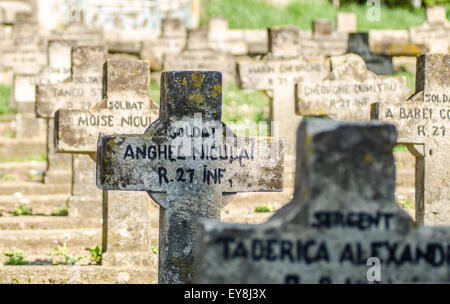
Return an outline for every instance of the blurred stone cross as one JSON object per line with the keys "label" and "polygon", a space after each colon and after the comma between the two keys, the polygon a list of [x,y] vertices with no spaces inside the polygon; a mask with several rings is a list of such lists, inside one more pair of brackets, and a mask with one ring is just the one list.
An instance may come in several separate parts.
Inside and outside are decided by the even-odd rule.
{"label": "blurred stone cross", "polygon": [[450,146],[450,55],[438,54],[427,54],[418,56],[417,62],[416,83],[416,92],[407,101],[394,103],[375,103],[372,107],[371,112],[372,118],[395,124],[399,131],[399,143],[405,144],[410,152],[416,157],[415,206],[416,221],[428,225],[436,225],[449,224],[450,204],[450,169],[448,157]]}
{"label": "blurred stone cross", "polygon": [[395,162],[392,151],[396,141],[396,130],[394,126],[373,121],[367,122],[350,123],[318,118],[310,118],[302,121],[298,133],[298,152],[295,194],[293,200],[282,208],[265,223],[257,225],[235,224],[206,220],[202,223],[196,249],[197,253],[194,265],[194,283],[235,284],[333,283],[449,283],[450,227],[429,227],[417,226],[412,219],[395,201]]}
{"label": "blurred stone cross", "polygon": [[268,28],[268,45],[269,53],[261,60],[257,60],[251,59],[238,61],[236,67],[237,70],[238,86],[244,89],[252,89],[265,90],[266,94],[271,98],[270,105],[270,119],[272,122],[272,128],[271,133],[273,137],[278,134],[285,139],[286,147],[285,179],[287,188],[293,188],[293,183],[295,156],[295,130],[302,117],[295,114],[294,84],[299,82],[306,81],[315,80],[319,81],[329,73],[329,61],[325,59],[315,59],[307,60],[301,57],[300,38],[299,28],[295,26],[276,26]]}
{"label": "blurred stone cross", "polygon": [[[92,159],[96,161],[97,140],[100,133],[107,134],[123,133],[132,134],[143,133],[158,116],[158,109],[156,105],[148,96],[148,90],[150,83],[150,67],[148,62],[135,60],[127,61],[120,61],[108,59],[104,69],[104,77],[103,102],[89,110],[80,110],[60,109],[55,114],[55,143],[57,152],[90,155]],[[157,212],[156,208],[151,208],[150,198],[145,193],[133,192],[103,192],[103,220],[102,265],[126,265],[141,266],[151,264],[153,254],[151,250],[151,236],[150,231],[152,215]],[[90,186],[97,190],[94,175],[94,181]],[[95,172],[95,166],[94,161],[90,161]]]}
{"label": "blurred stone cross", "polygon": [[221,210],[237,192],[274,191],[281,191],[283,186],[283,152],[282,141],[272,138],[238,138],[221,121],[222,89],[221,73],[214,71],[172,71],[161,73],[161,98],[159,119],[142,135],[101,135],[98,142],[97,157],[97,185],[106,190],[120,190],[147,191],[160,206],[159,234],[159,283],[189,283],[192,278],[192,267],[198,220],[203,218],[220,219]]}
{"label": "blurred stone cross", "polygon": [[366,66],[362,58],[355,54],[345,54],[347,55],[337,56],[330,58],[332,72],[324,79],[315,79],[298,83],[295,87],[296,111],[298,115],[305,116],[324,116],[346,121],[362,121],[370,119],[370,105],[374,102],[402,102],[406,100],[408,95],[408,89],[405,77],[381,77],[366,68]]}

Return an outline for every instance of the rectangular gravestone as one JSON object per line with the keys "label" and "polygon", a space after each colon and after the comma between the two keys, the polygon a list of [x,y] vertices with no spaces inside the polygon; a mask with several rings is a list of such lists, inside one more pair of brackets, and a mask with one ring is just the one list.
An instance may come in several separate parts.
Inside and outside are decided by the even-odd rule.
{"label": "rectangular gravestone", "polygon": [[45,125],[41,123],[41,119],[36,118],[35,110],[36,102],[36,85],[41,84],[62,82],[71,77],[71,50],[73,43],[68,41],[49,41],[47,56],[48,65],[42,68],[38,74],[15,74],[13,80],[12,97],[11,95],[10,104],[17,108],[18,113],[16,116],[16,137],[28,137],[41,136]]}
{"label": "rectangular gravestone", "polygon": [[118,190],[147,191],[160,206],[158,271],[159,283],[186,283],[191,281],[193,256],[193,248],[196,238],[198,220],[204,218],[219,219],[221,210],[233,197],[236,192],[281,191],[283,184],[283,148],[280,140],[269,138],[238,138],[221,121],[222,92],[221,87],[221,73],[216,71],[172,71],[161,73],[161,98],[159,119],[142,135],[99,135],[97,154],[97,185],[105,190]]}
{"label": "rectangular gravestone", "polygon": [[[72,110],[60,109],[55,114],[55,125],[56,147],[58,152],[69,153],[83,153],[89,155],[92,159],[96,159],[98,134],[112,134],[116,132],[136,134],[143,133],[158,116],[158,110],[156,104],[148,98],[148,89],[150,82],[150,70],[149,63],[145,61],[117,61],[109,59],[105,65],[104,75],[105,79],[103,92],[104,98],[103,103],[90,110]],[[151,263],[153,254],[151,248],[151,227],[157,227],[157,205],[151,201],[149,196],[141,192],[122,192],[114,191],[109,193],[105,190],[103,194],[103,222],[102,265],[115,266],[146,266]],[[95,162],[90,159],[91,169],[95,174]],[[89,186],[96,186],[95,179]],[[69,215],[72,211],[69,204]]]}
{"label": "rectangular gravestone", "polygon": [[42,49],[41,44],[38,25],[30,13],[18,13],[17,16],[16,21],[13,26],[11,36],[11,42],[5,45],[0,48],[0,59],[1,65],[5,68],[11,69],[14,73],[33,74],[37,73],[46,63],[45,51]]}
{"label": "rectangular gravestone", "polygon": [[301,34],[300,44],[300,54],[305,58],[319,58],[329,56],[335,56],[345,54],[348,47],[348,34],[339,32],[333,32],[331,20],[323,19],[318,19],[313,21],[313,29],[312,33],[305,34]]}
{"label": "rectangular gravestone", "polygon": [[[396,143],[396,130],[394,126],[377,122],[347,123],[324,119],[312,118],[303,120],[298,130],[298,152],[295,195],[292,201],[281,209],[265,223],[259,225],[227,224],[210,220],[204,221],[201,227],[194,265],[194,283],[271,284],[302,283],[450,283],[449,269],[450,227],[417,227],[410,216],[395,203],[395,162],[392,151]],[[380,273],[379,279],[373,274]]]}
{"label": "rectangular gravestone", "polygon": [[[72,157],[70,155],[56,154],[54,144],[54,114],[58,109],[65,108],[73,109],[82,108],[90,108],[97,104],[101,101],[103,64],[106,59],[106,48],[103,46],[75,46],[72,50],[72,72],[70,80],[62,83],[38,85],[36,88],[36,112],[39,117],[49,120],[47,140],[48,153],[47,168],[43,178],[46,183],[61,182],[66,178],[71,176],[70,171],[72,166],[71,161]],[[84,174],[77,170],[74,174]]]}
{"label": "rectangular gravestone", "polygon": [[414,56],[414,57],[427,51],[426,45],[422,43],[415,43],[411,42],[409,32],[406,30],[369,30],[369,43],[370,49],[373,53],[377,54],[395,56]]}
{"label": "rectangular gravestone", "polygon": [[338,12],[336,16],[336,24],[337,32],[346,34],[353,33],[357,32],[357,17],[355,13],[339,12]]}
{"label": "rectangular gravestone", "polygon": [[208,30],[205,26],[197,29],[188,29],[185,49],[176,55],[165,55],[163,61],[163,70],[167,71],[170,70],[217,70],[222,72],[224,76],[224,85],[234,81],[235,72],[234,67],[235,62],[232,56],[226,53],[211,49],[208,44]]}
{"label": "rectangular gravestone", "polygon": [[243,41],[239,35],[233,35],[233,32],[229,30],[229,23],[227,18],[223,17],[211,17],[209,21],[208,28],[208,44],[211,49],[233,55],[246,55],[248,52],[247,44]]}
{"label": "rectangular gravestone", "polygon": [[393,73],[392,56],[375,54],[370,50],[369,43],[369,37],[367,32],[361,32],[359,33],[350,33],[348,39],[348,46],[347,53],[354,53],[360,55],[364,60],[368,69],[377,74],[382,75],[389,75]]}
{"label": "rectangular gravestone", "polygon": [[407,101],[394,103],[377,103],[373,105],[371,112],[372,118],[395,124],[399,131],[399,142],[407,145],[409,151],[416,157],[416,188],[415,193],[416,221],[428,225],[448,225],[450,221],[450,186],[448,182],[450,178],[450,170],[448,165],[448,150],[450,146],[450,94],[449,90],[450,68],[450,56],[442,54],[427,54],[419,56],[417,60],[416,91]]}
{"label": "rectangular gravestone", "polygon": [[301,120],[300,116],[296,115],[295,110],[294,85],[299,82],[315,79],[319,80],[325,77],[329,71],[329,61],[324,59],[307,60],[299,56],[299,45],[301,40],[298,27],[294,26],[277,26],[268,28],[269,53],[261,60],[250,59],[246,60],[238,60],[236,67],[239,88],[250,89],[266,90],[271,99],[270,103],[270,120],[278,125],[278,130],[272,130],[272,136],[279,136],[284,138],[286,147],[285,172],[285,189],[292,189],[293,185],[295,154],[295,128]]}
{"label": "rectangular gravestone", "polygon": [[161,34],[157,39],[145,40],[143,41],[142,48],[140,54],[141,58],[146,59],[152,60],[156,60],[160,64],[162,64],[164,54],[167,56],[172,56],[181,52],[184,48],[186,44],[186,28],[184,23],[180,19],[170,18],[164,18],[162,21],[161,30]]}
{"label": "rectangular gravestone", "polygon": [[450,50],[450,22],[447,20],[445,7],[441,5],[432,7],[427,7],[426,12],[426,22],[420,26],[413,26],[409,28],[410,39],[412,43],[425,44],[429,52],[448,53]]}
{"label": "rectangular gravestone", "polygon": [[296,114],[303,116],[323,116],[346,121],[362,121],[370,119],[370,106],[373,102],[377,101],[381,103],[388,102],[402,102],[406,100],[408,95],[408,89],[405,77],[387,77],[379,76],[368,70],[362,58],[355,54],[347,54],[342,56],[338,56],[330,58],[331,64],[331,73],[323,80],[319,79],[311,81],[303,81],[295,85],[295,96]]}

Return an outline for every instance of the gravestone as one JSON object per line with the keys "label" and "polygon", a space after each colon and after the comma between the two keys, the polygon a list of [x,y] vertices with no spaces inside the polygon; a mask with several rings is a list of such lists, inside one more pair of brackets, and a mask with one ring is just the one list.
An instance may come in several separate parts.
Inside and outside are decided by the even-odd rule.
{"label": "gravestone", "polygon": [[344,33],[346,34],[353,33],[357,32],[357,18],[355,13],[338,12],[336,18],[336,23],[337,31],[340,33]]}
{"label": "gravestone", "polygon": [[307,60],[299,56],[300,35],[298,27],[292,26],[276,26],[268,28],[269,53],[261,60],[250,59],[246,60],[239,60],[236,65],[238,86],[244,89],[252,89],[265,90],[271,99],[270,104],[270,120],[275,123],[278,129],[271,130],[273,136],[285,138],[286,153],[285,160],[285,189],[292,189],[293,184],[295,157],[295,129],[302,117],[295,115],[295,108],[294,87],[295,83],[306,81],[310,79],[321,79],[327,75],[329,71],[329,61],[324,59]]}
{"label": "gravestone", "polygon": [[[147,97],[150,80],[150,70],[149,63],[145,61],[117,61],[109,59],[105,66],[105,86],[103,92],[103,103],[90,110],[70,110],[62,109],[55,112],[56,144],[57,152],[70,153],[81,153],[88,154],[92,159],[96,159],[97,141],[99,134],[129,133],[134,134],[143,133],[157,117],[157,105]],[[154,255],[151,250],[151,230],[154,220],[157,211],[155,203],[150,200],[149,196],[141,192],[103,192],[103,220],[102,265],[115,266],[119,265],[136,266],[148,265]],[[97,192],[95,179],[88,187]],[[91,169],[95,174],[95,162],[90,159]],[[69,216],[72,210],[69,204]],[[96,209],[102,209],[97,204]],[[89,174],[95,178],[94,174]]]}
{"label": "gravestone", "polygon": [[71,74],[71,50],[73,43],[68,41],[49,41],[47,55],[47,59],[48,65],[44,67],[38,74],[15,74],[13,80],[12,95],[10,101],[10,105],[17,108],[16,121],[16,137],[28,137],[41,136],[45,125],[41,123],[41,119],[36,118],[35,110],[36,96],[36,85],[41,84],[61,82],[70,78]]}
{"label": "gravestone", "polygon": [[194,283],[271,284],[296,283],[372,283],[413,283],[449,282],[450,227],[417,227],[410,216],[395,203],[395,163],[392,150],[396,143],[396,131],[394,126],[375,122],[348,123],[317,118],[303,120],[298,131],[298,152],[295,193],[293,200],[281,209],[265,223],[259,225],[229,224],[209,220],[202,223],[196,249],[196,259],[194,263]]}
{"label": "gravestone", "polygon": [[364,60],[368,69],[377,74],[384,75],[388,75],[393,73],[392,56],[375,54],[370,50],[368,32],[361,32],[359,33],[350,33],[348,39],[348,46],[347,53],[354,53],[360,55]]}
{"label": "gravestone", "polygon": [[30,13],[17,13],[16,21],[12,28],[11,37],[11,41],[0,47],[0,60],[2,68],[11,69],[14,73],[33,74],[38,73],[41,68],[46,64],[46,55],[44,50],[42,49],[38,25]]}
{"label": "gravestone", "polygon": [[144,40],[142,44],[142,48],[140,54],[141,58],[146,59],[152,59],[157,60],[160,64],[162,63],[164,54],[168,56],[172,56],[182,51],[186,44],[186,28],[184,23],[179,19],[169,18],[165,18],[162,20],[161,31],[160,36],[156,39]]}
{"label": "gravestone", "polygon": [[300,54],[306,58],[316,58],[341,55],[346,53],[348,46],[348,33],[334,32],[333,33],[331,20],[323,19],[318,19],[313,21],[313,29],[312,33],[302,33],[299,45],[300,45]]}
{"label": "gravestone", "polygon": [[[59,109],[65,108],[72,109],[89,109],[101,101],[103,64],[106,60],[106,48],[103,46],[75,46],[72,50],[72,74],[70,80],[62,83],[38,85],[36,88],[36,112],[37,116],[48,120],[47,147],[48,151],[47,156],[47,168],[44,174],[44,183],[50,183],[67,182],[67,179],[71,180],[71,174],[69,173],[72,167],[70,155],[56,154],[54,144],[54,113]],[[78,171],[74,174],[85,174]]]}
{"label": "gravestone", "polygon": [[370,30],[369,35],[369,41],[370,49],[373,53],[385,55],[396,56],[414,56],[414,57],[427,51],[426,45],[422,43],[412,43],[410,39],[410,35],[408,31],[404,30]]}
{"label": "gravestone", "polygon": [[201,27],[196,29],[188,29],[185,49],[181,52],[175,55],[165,55],[163,61],[163,70],[167,71],[170,70],[217,70],[223,72],[224,84],[226,86],[230,82],[234,81],[235,75],[234,65],[235,63],[234,58],[230,55],[210,48],[208,42],[208,29],[205,27]]}
{"label": "gravestone", "polygon": [[253,138],[238,138],[221,121],[221,73],[214,71],[172,71],[161,73],[161,91],[160,118],[142,135],[104,135],[99,137],[97,153],[97,185],[105,190],[120,190],[147,191],[160,206],[158,271],[159,283],[186,283],[191,281],[193,254],[193,247],[196,241],[197,223],[199,219],[206,218],[219,219],[221,210],[233,197],[236,192],[281,191],[283,185],[282,176],[283,151],[282,143],[278,139],[257,137]]}
{"label": "gravestone", "polygon": [[104,38],[104,34],[103,29],[95,27],[89,27],[83,22],[84,18],[81,11],[80,18],[76,18],[70,21],[67,25],[62,28],[52,30],[49,34],[49,39],[56,40],[56,39],[67,40],[72,40],[80,42],[91,42],[100,43]]}
{"label": "gravestone", "polygon": [[295,85],[295,96],[296,114],[303,116],[324,116],[346,121],[362,121],[370,119],[370,105],[375,102],[402,102],[406,100],[408,96],[408,89],[405,77],[393,77],[379,76],[368,70],[362,58],[355,54],[347,54],[342,56],[338,56],[330,58],[331,64],[331,72],[326,78],[309,81],[303,81]]}
{"label": "gravestone", "polygon": [[410,152],[416,157],[415,198],[415,211],[416,221],[428,225],[438,225],[449,224],[450,204],[449,188],[450,172],[447,159],[450,142],[450,95],[449,90],[450,68],[450,56],[442,54],[427,54],[418,56],[417,62],[416,83],[416,92],[406,102],[388,103],[377,103],[373,105],[371,112],[372,118],[395,124],[399,131],[399,143],[405,144]]}
{"label": "gravestone", "polygon": [[223,17],[211,17],[209,21],[208,28],[208,44],[211,49],[233,55],[246,55],[248,51],[247,45],[240,35],[233,31],[229,31],[229,23],[227,18]]}
{"label": "gravestone", "polygon": [[410,39],[412,43],[425,44],[427,47],[429,52],[448,53],[450,45],[449,43],[450,31],[450,24],[447,19],[445,6],[437,6],[427,8],[426,13],[426,22],[420,26],[414,26],[409,28]]}

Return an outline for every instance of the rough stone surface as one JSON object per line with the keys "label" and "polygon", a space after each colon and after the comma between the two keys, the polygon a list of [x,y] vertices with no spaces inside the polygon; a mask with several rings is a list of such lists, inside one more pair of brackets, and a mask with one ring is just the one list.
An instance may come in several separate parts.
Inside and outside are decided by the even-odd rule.
{"label": "rough stone surface", "polygon": [[364,60],[368,69],[372,71],[377,74],[384,75],[388,75],[393,73],[392,57],[387,55],[381,55],[372,53],[369,46],[369,34],[366,32],[362,33],[350,33],[348,40],[348,46],[347,53],[354,53],[360,55]]}
{"label": "rough stone surface", "polygon": [[231,200],[235,192],[270,191],[281,191],[283,186],[283,170],[282,143],[275,139],[259,138],[238,138],[221,123],[221,73],[213,71],[176,71],[162,73],[160,117],[143,135],[130,135],[100,136],[97,153],[97,185],[105,190],[141,190],[148,191],[152,198],[160,205],[159,276],[159,283],[185,283],[191,280],[193,256],[193,245],[196,239],[197,221],[202,218],[220,219],[220,210]]}
{"label": "rough stone surface", "polygon": [[433,7],[427,8],[426,15],[427,19],[425,23],[420,26],[412,27],[409,28],[409,33],[411,42],[415,43],[426,44],[428,52],[448,53],[450,50],[449,38],[450,34],[450,24],[446,17],[446,10],[444,6],[435,6]]}
{"label": "rough stone surface", "polygon": [[450,112],[450,95],[449,90],[450,68],[450,56],[442,54],[426,54],[418,57],[416,79],[416,93],[405,102],[391,103],[378,103],[373,105],[371,113],[372,117],[381,121],[395,124],[399,131],[399,142],[407,144],[409,150],[416,158],[416,220],[427,225],[438,225],[449,224],[450,204],[449,190],[450,186],[450,172],[447,159],[450,142],[449,124]]}
{"label": "rough stone surface", "polygon": [[370,119],[370,104],[376,101],[381,102],[401,102],[406,100],[408,96],[408,88],[406,84],[406,79],[402,77],[381,77],[370,71],[366,67],[362,58],[354,53],[330,58],[332,72],[323,80],[318,79],[310,82],[303,81],[297,84],[295,89],[296,107],[297,114],[303,116],[324,116],[347,121],[362,121]]}
{"label": "rough stone surface", "polygon": [[392,150],[396,142],[396,131],[394,126],[376,122],[358,123],[345,123],[324,119],[309,119],[303,121],[298,132],[298,147],[300,156],[297,161],[296,189],[293,201],[281,209],[265,223],[260,225],[241,225],[218,223],[211,220],[203,222],[196,252],[194,272],[194,283],[370,283],[369,279],[376,273],[373,262],[367,260],[372,257],[379,259],[380,283],[450,282],[448,254],[450,240],[449,227],[417,227],[410,217],[395,202],[394,196],[395,184],[395,165]]}
{"label": "rough stone surface", "polygon": [[306,81],[313,79],[319,80],[325,77],[329,72],[329,61],[323,59],[307,60],[299,56],[298,52],[300,40],[298,27],[289,26],[283,27],[276,26],[268,29],[269,43],[268,49],[271,51],[261,60],[250,59],[248,60],[239,60],[236,67],[237,71],[238,85],[240,88],[265,90],[271,98],[271,105],[270,120],[278,127],[271,130],[272,136],[285,138],[286,153],[285,164],[285,187],[292,189],[295,163],[295,128],[302,118],[295,114],[295,108],[294,87],[295,83]]}
{"label": "rough stone surface", "polygon": [[414,43],[411,42],[409,32],[405,30],[370,30],[369,35],[369,41],[370,49],[373,53],[385,55],[398,56],[416,56],[427,51],[426,44]]}
{"label": "rough stone surface", "polygon": [[[122,133],[131,134],[143,133],[157,117],[158,110],[156,104],[148,98],[148,89],[150,82],[150,68],[147,61],[124,61],[108,60],[105,66],[105,72],[104,101],[91,110],[58,110],[55,115],[56,129],[56,145],[59,152],[72,153],[89,153],[94,160],[97,149],[97,140],[100,133],[105,134]],[[103,193],[103,223],[104,227],[102,264],[111,266],[116,265],[145,265],[154,254],[149,243],[151,222],[157,211],[146,193],[131,192],[116,192],[108,193]],[[86,155],[86,160],[89,164],[89,170],[83,170],[83,175],[88,175],[93,177],[85,187],[95,187],[95,163]],[[94,204],[82,201],[83,211],[96,215],[102,208],[99,203],[90,208]],[[82,191],[83,195],[94,193],[101,195],[100,189],[93,189],[87,192]],[[69,215],[74,212],[69,202]]]}

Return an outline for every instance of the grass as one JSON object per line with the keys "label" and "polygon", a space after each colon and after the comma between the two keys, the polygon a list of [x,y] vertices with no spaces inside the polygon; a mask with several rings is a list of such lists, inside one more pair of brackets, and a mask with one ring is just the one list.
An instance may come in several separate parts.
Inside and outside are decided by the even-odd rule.
{"label": "grass", "polygon": [[5,267],[6,266],[10,266],[27,265],[30,263],[24,260],[26,254],[20,250],[8,250],[10,251],[5,251],[4,250],[3,255],[9,258],[8,260],[4,262]]}
{"label": "grass", "polygon": [[54,216],[66,216],[68,215],[68,211],[67,206],[64,205],[52,211],[51,215]]}
{"label": "grass", "polygon": [[37,154],[31,155],[27,157],[13,157],[5,159],[0,159],[0,163],[9,162],[19,162],[38,161],[46,161],[47,159],[47,157],[45,153],[41,153]]}
{"label": "grass", "polygon": [[409,96],[411,96],[415,91],[415,75],[407,71],[400,71],[402,72],[397,72],[392,75],[393,76],[401,76],[405,77],[407,82],[407,86],[409,89]]}
{"label": "grass", "polygon": [[16,216],[30,216],[34,215],[32,211],[29,207],[21,205],[18,205],[13,212],[13,215]]}
{"label": "grass", "polygon": [[9,100],[11,93],[11,87],[4,86],[0,86],[0,116],[7,115],[14,113],[16,113],[16,110],[10,107],[9,104]]}
{"label": "grass", "polygon": [[[223,16],[228,19],[230,28],[237,29],[241,28],[250,29],[264,28],[275,25],[285,25],[289,24],[296,25],[305,30],[311,30],[313,19],[330,19],[335,27],[337,12],[351,12],[356,14],[357,18],[357,31],[367,31],[371,29],[406,29],[410,27],[422,24],[425,20],[425,11],[423,8],[419,9],[396,8],[390,9],[383,5],[380,7],[380,21],[371,21],[367,19],[368,6],[355,4],[345,5],[336,10],[328,0],[297,0],[284,7],[279,7],[266,5],[264,1],[250,0],[203,0],[203,10],[200,21],[201,25],[207,25],[209,17],[218,16]],[[450,4],[446,4],[447,14],[450,15]]]}

